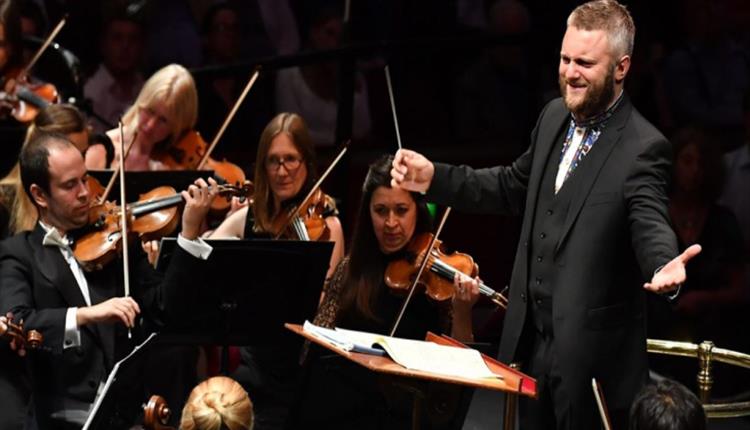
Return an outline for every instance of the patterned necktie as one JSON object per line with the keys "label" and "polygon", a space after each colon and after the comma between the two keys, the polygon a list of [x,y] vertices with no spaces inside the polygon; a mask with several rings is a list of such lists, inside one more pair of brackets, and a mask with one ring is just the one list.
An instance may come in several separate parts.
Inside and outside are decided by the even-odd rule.
{"label": "patterned necktie", "polygon": [[570,123],[560,156],[554,191],[556,194],[578,166],[581,161],[590,151],[598,139],[607,122],[612,116],[622,101],[624,92],[621,92],[616,101],[604,112],[592,118],[582,121],[577,121],[572,117]]}

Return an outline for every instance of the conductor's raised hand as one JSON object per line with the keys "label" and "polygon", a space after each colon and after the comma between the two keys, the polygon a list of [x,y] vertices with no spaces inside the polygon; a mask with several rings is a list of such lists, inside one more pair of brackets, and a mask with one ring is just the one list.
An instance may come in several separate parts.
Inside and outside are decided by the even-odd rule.
{"label": "conductor's raised hand", "polygon": [[420,192],[425,193],[429,188],[434,175],[434,164],[422,155],[414,151],[403,149],[399,149],[396,153],[392,164],[391,177],[392,175],[391,186],[394,188],[401,188],[409,191]]}
{"label": "conductor's raised hand", "polygon": [[181,191],[185,204],[182,219],[182,229],[181,233],[183,237],[189,240],[194,240],[199,236],[203,222],[210,208],[211,204],[218,193],[218,187],[217,183],[213,178],[209,178],[207,182],[200,178],[185,191]]}

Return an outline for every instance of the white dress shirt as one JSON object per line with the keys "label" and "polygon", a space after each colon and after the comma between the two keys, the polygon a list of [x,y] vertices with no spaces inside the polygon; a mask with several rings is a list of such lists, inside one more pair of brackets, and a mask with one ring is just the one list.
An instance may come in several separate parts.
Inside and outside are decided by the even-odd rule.
{"label": "white dress shirt", "polygon": [[[46,233],[43,240],[43,246],[57,246],[70,269],[82,294],[87,306],[91,306],[90,291],[83,269],[75,258],[69,244],[68,236],[61,236],[58,230],[48,225],[41,221],[39,221],[40,226],[44,229]],[[63,349],[80,346],[81,343],[79,327],[77,323],[77,307],[69,307],[66,313],[64,338],[63,339]],[[212,252],[212,247],[200,238],[193,240],[186,239],[180,234],[177,241],[179,246],[195,257],[206,261]]]}

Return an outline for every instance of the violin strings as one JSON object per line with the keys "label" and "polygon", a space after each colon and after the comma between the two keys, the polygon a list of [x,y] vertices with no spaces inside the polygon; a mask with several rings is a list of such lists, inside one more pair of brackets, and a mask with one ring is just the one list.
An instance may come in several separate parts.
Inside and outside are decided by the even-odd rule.
{"label": "violin strings", "polygon": [[[435,259],[431,267],[431,270],[441,276],[449,280],[453,280],[456,273],[461,271],[438,259]],[[480,293],[486,296],[494,296],[497,292],[495,290],[481,282],[479,284],[479,289]],[[507,302],[503,295],[503,301]]]}

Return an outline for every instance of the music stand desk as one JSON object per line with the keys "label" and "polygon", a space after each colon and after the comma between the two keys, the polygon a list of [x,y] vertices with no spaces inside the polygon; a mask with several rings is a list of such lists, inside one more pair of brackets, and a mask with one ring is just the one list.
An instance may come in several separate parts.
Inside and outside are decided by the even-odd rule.
{"label": "music stand desk", "polygon": [[[502,379],[480,379],[466,378],[443,375],[422,371],[406,369],[388,357],[361,353],[349,352],[328,343],[304,331],[301,325],[286,323],[285,327],[298,335],[374,372],[409,378],[440,382],[513,393],[527,396],[533,398],[537,397],[536,380],[483,354],[482,357],[489,368],[492,372],[502,376]],[[459,342],[447,337],[428,333],[426,340],[432,342],[443,345],[461,347],[467,347]]]}

